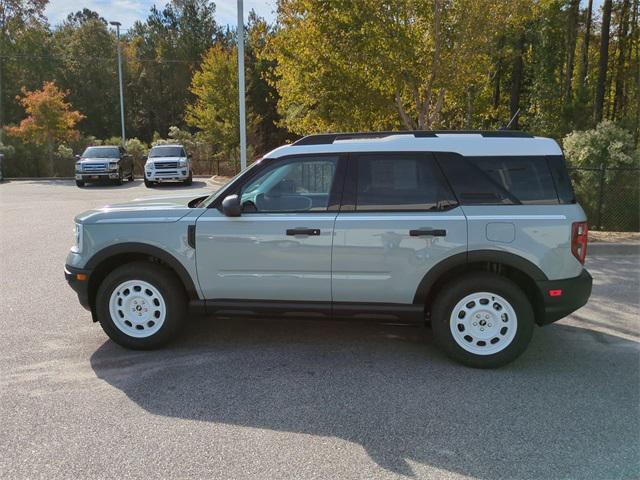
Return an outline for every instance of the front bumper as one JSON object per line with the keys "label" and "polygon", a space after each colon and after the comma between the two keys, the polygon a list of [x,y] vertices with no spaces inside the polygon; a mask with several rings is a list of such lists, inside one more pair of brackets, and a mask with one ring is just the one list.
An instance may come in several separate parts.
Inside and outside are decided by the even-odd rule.
{"label": "front bumper", "polygon": [[75,179],[78,180],[87,181],[107,179],[116,179],[120,177],[117,171],[115,172],[103,172],[81,173],[75,172]]}
{"label": "front bumper", "polygon": [[188,179],[190,175],[188,167],[174,169],[158,170],[159,169],[151,170],[145,170],[145,176],[148,181],[158,182],[161,181],[183,181]]}
{"label": "front bumper", "polygon": [[65,265],[64,272],[66,280],[78,296],[80,304],[87,310],[91,311],[91,307],[89,299],[89,282],[90,270],[80,269],[67,265]]}
{"label": "front bumper", "polygon": [[537,316],[537,322],[541,325],[545,325],[556,321],[568,315],[586,304],[591,294],[592,288],[592,277],[585,268],[578,277],[568,279],[543,281],[536,282],[541,296],[543,300],[542,305],[542,310]]}

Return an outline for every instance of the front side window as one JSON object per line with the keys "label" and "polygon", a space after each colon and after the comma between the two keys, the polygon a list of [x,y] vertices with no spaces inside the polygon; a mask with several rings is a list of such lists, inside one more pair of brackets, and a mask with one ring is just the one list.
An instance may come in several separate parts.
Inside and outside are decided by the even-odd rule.
{"label": "front side window", "polygon": [[376,154],[357,156],[356,211],[423,211],[438,210],[455,205],[455,199],[430,155],[409,153],[400,153],[396,154]]}
{"label": "front side window", "polygon": [[311,212],[326,211],[329,205],[329,200],[335,176],[338,160],[338,156],[323,156],[321,157],[305,157],[278,163],[268,167],[245,185],[241,190],[241,200],[244,213],[299,212]]}

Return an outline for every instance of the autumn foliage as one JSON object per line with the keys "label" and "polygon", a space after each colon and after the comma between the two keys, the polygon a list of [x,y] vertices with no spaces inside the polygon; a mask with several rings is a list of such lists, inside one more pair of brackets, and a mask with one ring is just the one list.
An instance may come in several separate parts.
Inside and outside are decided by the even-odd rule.
{"label": "autumn foliage", "polygon": [[25,110],[27,117],[23,119],[17,127],[11,127],[7,129],[9,134],[20,138],[25,141],[52,148],[54,144],[79,138],[79,131],[75,128],[78,122],[85,117],[79,112],[72,110],[70,104],[64,100],[69,92],[60,90],[53,82],[44,82],[42,90],[29,91],[22,87],[22,95],[17,98]]}

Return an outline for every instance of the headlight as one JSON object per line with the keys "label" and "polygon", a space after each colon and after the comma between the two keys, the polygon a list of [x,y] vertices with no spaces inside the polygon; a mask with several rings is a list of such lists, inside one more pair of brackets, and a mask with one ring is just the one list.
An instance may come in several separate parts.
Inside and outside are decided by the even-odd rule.
{"label": "headlight", "polygon": [[185,167],[187,165],[187,161],[185,160],[179,160],[178,162],[178,166],[181,167]]}
{"label": "headlight", "polygon": [[146,169],[153,170],[155,169],[155,165],[154,162],[147,162],[145,166]]}
{"label": "headlight", "polygon": [[109,165],[109,169],[114,171],[117,170],[118,166],[118,163],[116,162],[110,162]]}
{"label": "headlight", "polygon": [[74,227],[74,244],[71,250],[79,254],[82,250],[83,238],[83,225],[75,222]]}
{"label": "headlight", "polygon": [[78,171],[82,171],[82,163],[78,162],[75,165],[75,170]]}

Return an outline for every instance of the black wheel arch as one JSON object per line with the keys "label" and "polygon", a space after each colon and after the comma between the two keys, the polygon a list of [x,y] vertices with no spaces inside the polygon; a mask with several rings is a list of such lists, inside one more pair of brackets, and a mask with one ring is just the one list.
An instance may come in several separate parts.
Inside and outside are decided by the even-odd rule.
{"label": "black wheel arch", "polygon": [[544,305],[536,282],[549,280],[546,274],[536,265],[530,261],[518,255],[509,252],[496,250],[474,250],[453,255],[443,260],[430,269],[423,278],[417,288],[413,300],[414,304],[424,305],[428,312],[431,304],[441,287],[458,276],[475,271],[485,271],[497,273],[510,279],[520,287],[531,302],[538,323],[544,316]]}
{"label": "black wheel arch", "polygon": [[189,273],[179,260],[170,253],[158,247],[143,243],[127,242],[109,246],[95,253],[85,265],[84,269],[90,271],[89,280],[89,302],[95,320],[95,301],[97,289],[104,278],[116,268],[126,263],[143,260],[162,265],[172,271],[181,282],[189,299],[194,300],[200,298],[194,281]]}

